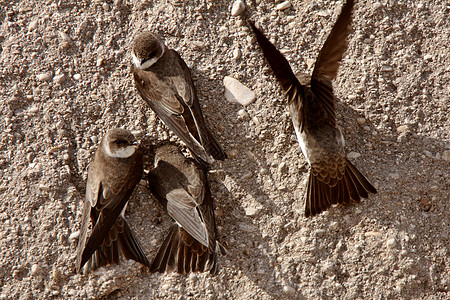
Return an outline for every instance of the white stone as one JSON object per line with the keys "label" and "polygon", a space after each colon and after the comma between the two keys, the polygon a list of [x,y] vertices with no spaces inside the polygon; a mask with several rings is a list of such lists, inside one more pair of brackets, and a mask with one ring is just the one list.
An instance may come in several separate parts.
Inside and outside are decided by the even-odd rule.
{"label": "white stone", "polygon": [[73,79],[78,80],[82,79],[81,78],[81,75],[78,73],[73,75]]}
{"label": "white stone", "polygon": [[445,150],[447,151],[444,151],[442,155],[442,159],[448,162],[450,161],[450,152],[449,150]]}
{"label": "white stone", "polygon": [[38,22],[39,21],[35,20],[31,22],[30,21],[28,28],[29,31],[31,31],[37,28],[38,26]]}
{"label": "white stone", "polygon": [[295,296],[295,292],[296,292],[294,288],[290,286],[286,285],[284,285],[283,288],[283,292],[291,297]]}
{"label": "white stone", "polygon": [[247,207],[246,209],[245,207],[245,212],[246,216],[255,216],[259,211],[259,209],[254,207]]}
{"label": "white stone", "polygon": [[284,10],[290,7],[291,7],[291,3],[289,1],[285,1],[283,2],[278,4],[276,7],[277,10]]}
{"label": "white stone", "polygon": [[386,241],[386,244],[388,248],[394,248],[396,245],[396,240],[394,239],[390,239]]}
{"label": "white stone", "polygon": [[69,240],[73,241],[74,240],[78,238],[80,234],[80,231],[76,231],[72,233],[71,233],[69,237]]}
{"label": "white stone", "polygon": [[366,119],[362,117],[358,117],[356,120],[359,125],[361,125],[365,124],[366,120]]}
{"label": "white stone", "polygon": [[233,51],[233,59],[235,60],[239,60],[241,58],[242,54],[241,50],[239,48],[235,48]]}
{"label": "white stone", "polygon": [[224,81],[225,91],[225,97],[229,102],[234,103],[238,103],[245,106],[253,102],[257,98],[254,92],[234,78],[225,75]]}
{"label": "white stone", "polygon": [[434,57],[430,54],[428,54],[424,56],[424,60],[431,61],[433,58]]}
{"label": "white stone", "polygon": [[33,275],[31,276],[38,275],[40,271],[40,266],[37,264],[33,264],[31,267],[30,274]]}
{"label": "white stone", "polygon": [[244,12],[245,8],[245,5],[243,1],[242,0],[238,0],[234,2],[232,6],[231,13],[232,16],[237,16]]}
{"label": "white stone", "polygon": [[59,74],[61,75],[57,75],[53,77],[53,82],[59,84],[63,83],[65,80],[65,74]]}
{"label": "white stone", "polygon": [[398,129],[396,129],[399,134],[405,134],[403,133],[407,132],[408,128],[408,125],[401,125],[396,128]]}
{"label": "white stone", "polygon": [[355,159],[359,158],[361,155],[361,154],[357,152],[353,152],[353,151],[349,153],[348,152],[347,157],[352,160]]}
{"label": "white stone", "polygon": [[327,11],[319,11],[317,14],[318,16],[325,17],[329,16],[329,12]]}
{"label": "white stone", "polygon": [[43,73],[36,75],[36,78],[41,81],[50,81],[52,77],[51,73],[47,72],[48,73]]}
{"label": "white stone", "polygon": [[385,65],[381,67],[381,71],[384,72],[392,72],[394,70],[391,66],[387,65]]}

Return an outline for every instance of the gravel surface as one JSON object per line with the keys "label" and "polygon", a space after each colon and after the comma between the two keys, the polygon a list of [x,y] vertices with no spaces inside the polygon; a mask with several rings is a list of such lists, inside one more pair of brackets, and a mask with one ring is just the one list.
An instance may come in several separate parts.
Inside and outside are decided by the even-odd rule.
{"label": "gravel surface", "polygon": [[[339,98],[337,118],[344,133],[348,156],[379,191],[358,205],[333,208],[317,217],[306,219],[303,215],[303,198],[308,168],[298,146],[283,95],[248,28],[239,15],[231,16],[233,1],[159,1],[7,1],[0,1],[0,101],[2,137],[0,141],[0,247],[0,299],[78,299],[93,298],[118,299],[362,299],[450,299],[450,119],[450,6],[447,0],[361,1],[356,6],[348,50],[334,85]],[[101,138],[109,128],[123,127],[133,131],[146,148],[156,140],[175,139],[137,96],[129,70],[131,40],[142,29],[151,29],[163,37],[167,45],[177,50],[191,68],[207,122],[229,154],[230,159],[215,164],[209,178],[215,200],[219,239],[231,253],[220,258],[218,275],[194,274],[188,276],[151,274],[131,260],[84,275],[73,273],[88,163]],[[314,61],[342,6],[342,1],[285,1],[253,0],[246,3],[244,9],[283,52],[295,70],[312,71]],[[129,204],[126,216],[151,260],[172,221],[152,197],[143,179]],[[228,102],[224,96],[223,80],[226,75],[237,79],[256,93],[256,100],[246,107]],[[241,5],[233,13],[242,14]]]}

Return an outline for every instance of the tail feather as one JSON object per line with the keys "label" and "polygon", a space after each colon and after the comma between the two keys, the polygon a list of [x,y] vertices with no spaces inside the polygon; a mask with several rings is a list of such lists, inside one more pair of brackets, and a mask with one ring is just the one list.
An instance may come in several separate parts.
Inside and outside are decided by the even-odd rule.
{"label": "tail feather", "polygon": [[[216,256],[215,249],[208,249],[189,235],[180,227],[175,223],[171,228],[168,235],[163,242],[153,260],[151,264],[150,271],[164,273],[162,272],[174,270],[181,274],[188,274],[192,272],[204,272],[208,271],[211,273],[215,272],[216,268]],[[188,241],[183,240],[188,235]]]}
{"label": "tail feather", "polygon": [[368,198],[369,193],[377,193],[376,189],[370,183],[357,169],[351,162],[347,160],[344,176],[333,186],[328,185],[310,172],[307,189],[305,204],[305,217],[313,216],[329,208],[333,204],[347,204],[353,202],[360,202],[361,198]]}
{"label": "tail feather", "polygon": [[86,272],[97,269],[103,266],[117,264],[120,262],[120,253],[122,253],[126,259],[131,259],[144,265],[150,268],[150,264],[142,248],[125,219],[119,216],[116,222],[111,229],[114,233],[109,233],[103,242],[99,246],[86,264]]}
{"label": "tail feather", "polygon": [[211,132],[208,131],[208,140],[203,146],[205,147],[205,151],[209,154],[216,160],[224,160],[228,157],[220,144]]}

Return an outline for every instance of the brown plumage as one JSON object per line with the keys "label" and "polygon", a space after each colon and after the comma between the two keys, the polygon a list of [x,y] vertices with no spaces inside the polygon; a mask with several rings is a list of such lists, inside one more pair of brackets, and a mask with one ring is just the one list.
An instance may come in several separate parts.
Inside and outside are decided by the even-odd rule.
{"label": "brown plumage", "polygon": [[[137,145],[136,139],[130,132],[123,129],[111,129],[102,140],[89,167],[82,221],[76,259],[76,271],[80,272],[86,263],[86,272],[110,264],[119,264],[121,252],[126,259],[132,259],[146,266],[151,266],[141,247],[124,218],[124,212],[128,201],[136,185],[141,179],[143,170],[142,159],[142,154]],[[86,242],[89,223],[89,218],[92,222],[93,227],[90,237]]]}
{"label": "brown plumage", "polygon": [[213,202],[207,181],[205,169],[198,165],[194,160],[186,158],[174,144],[167,144],[157,148],[155,156],[155,165],[148,175],[150,189],[155,197],[169,214],[177,223],[172,226],[167,236],[158,251],[151,264],[150,272],[159,272],[174,271],[184,274],[197,271],[215,273],[217,268],[216,260],[217,256],[216,252],[223,249],[216,239],[216,232]]}
{"label": "brown plumage", "polygon": [[217,160],[224,160],[227,156],[219,143],[207,127],[204,119],[190,71],[185,62],[177,52],[166,47],[157,35],[149,32],[143,32],[134,39],[132,54],[134,64],[132,68],[135,85],[141,97],[152,109],[164,123],[168,127],[183,141],[197,160],[205,166],[213,162],[213,158]]}
{"label": "brown plumage", "polygon": [[347,37],[349,32],[354,1],[348,0],[343,7],[342,11],[318,56],[313,73],[310,78],[305,74],[294,75],[287,60],[276,48],[253,23],[249,22],[266,59],[271,67],[277,79],[286,93],[291,116],[301,149],[310,166],[310,170],[305,203],[305,216],[313,216],[327,209],[333,204],[360,202],[361,197],[366,199],[369,193],[376,193],[376,189],[368,181],[346,158],[344,150],[344,139],[336,123],[335,104],[332,82],[336,77],[340,63],[347,46]]}

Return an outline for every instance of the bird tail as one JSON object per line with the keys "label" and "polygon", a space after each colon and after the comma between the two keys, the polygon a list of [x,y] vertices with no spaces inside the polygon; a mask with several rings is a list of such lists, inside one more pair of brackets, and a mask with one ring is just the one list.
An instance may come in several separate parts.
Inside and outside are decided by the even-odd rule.
{"label": "bird tail", "polygon": [[331,185],[321,180],[310,172],[308,181],[305,205],[305,217],[313,216],[327,209],[334,204],[347,204],[355,202],[360,202],[362,198],[368,198],[368,193],[377,193],[376,189],[373,186],[347,158],[346,163],[345,172],[341,179],[338,179],[334,185]]}
{"label": "bird tail", "polygon": [[174,271],[181,274],[187,274],[191,272],[204,272],[208,271],[212,274],[215,274],[217,270],[217,262],[216,264],[217,255],[214,249],[208,248],[197,241],[182,228],[175,224],[171,228],[168,235],[158,250],[158,251],[151,264],[150,272],[161,272],[159,273]]}
{"label": "bird tail", "polygon": [[216,160],[224,160],[228,157],[220,144],[211,132],[208,130],[207,132],[208,136],[206,141],[204,143],[205,151],[209,154]]}
{"label": "bird tail", "polygon": [[150,268],[150,264],[140,244],[134,235],[130,227],[126,221],[122,216],[119,216],[114,224],[104,239],[87,262],[85,271],[88,272],[110,264],[118,264],[120,261],[120,254],[121,252],[126,259],[131,259],[144,265]]}

